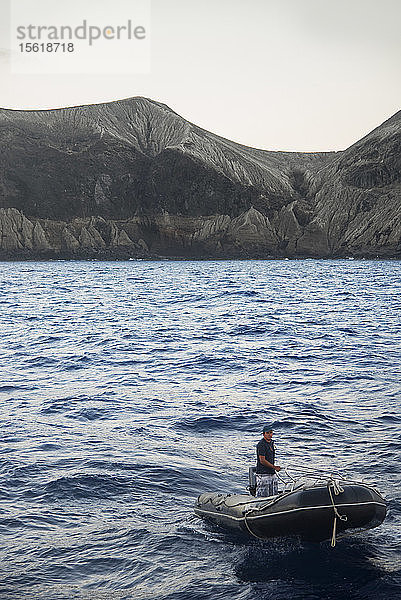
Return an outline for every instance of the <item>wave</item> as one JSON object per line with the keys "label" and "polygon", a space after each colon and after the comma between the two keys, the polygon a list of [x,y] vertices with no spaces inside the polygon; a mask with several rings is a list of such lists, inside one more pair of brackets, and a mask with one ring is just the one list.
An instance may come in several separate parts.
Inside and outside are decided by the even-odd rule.
{"label": "wave", "polygon": [[37,390],[39,386],[31,384],[27,384],[25,385],[21,384],[15,385],[11,384],[9,385],[0,385],[0,392],[4,392],[25,391],[30,391]]}
{"label": "wave", "polygon": [[191,430],[201,433],[205,433],[212,432],[216,430],[232,430],[247,431],[255,427],[255,422],[260,424],[261,416],[254,413],[248,413],[247,415],[225,416],[227,415],[192,417],[185,417],[175,422],[173,426],[176,429],[192,431]]}

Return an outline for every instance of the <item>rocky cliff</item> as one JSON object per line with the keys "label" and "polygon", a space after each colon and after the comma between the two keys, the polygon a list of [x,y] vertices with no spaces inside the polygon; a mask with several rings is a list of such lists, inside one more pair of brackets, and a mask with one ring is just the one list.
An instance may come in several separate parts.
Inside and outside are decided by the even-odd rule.
{"label": "rocky cliff", "polygon": [[272,152],[245,147],[210,133],[188,122],[164,105],[144,98],[133,98],[106,104],[42,111],[0,110],[0,258],[21,258],[60,257],[64,258],[188,257],[346,256],[401,256],[401,111],[344,152],[332,153],[304,153]]}

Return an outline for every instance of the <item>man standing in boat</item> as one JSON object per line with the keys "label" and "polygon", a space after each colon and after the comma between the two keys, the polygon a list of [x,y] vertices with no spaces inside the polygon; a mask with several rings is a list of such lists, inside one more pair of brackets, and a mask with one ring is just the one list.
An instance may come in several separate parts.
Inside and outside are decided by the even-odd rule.
{"label": "man standing in boat", "polygon": [[280,466],[275,465],[275,449],[273,439],[273,429],[269,426],[265,426],[263,429],[263,437],[257,445],[257,456],[256,479],[256,496],[261,497],[272,496],[278,494],[278,479],[276,473],[281,470]]}

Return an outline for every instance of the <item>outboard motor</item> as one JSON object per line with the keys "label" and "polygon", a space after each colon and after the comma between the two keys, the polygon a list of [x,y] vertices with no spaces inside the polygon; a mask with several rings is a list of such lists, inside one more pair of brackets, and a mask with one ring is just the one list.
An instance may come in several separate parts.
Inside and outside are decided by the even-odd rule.
{"label": "outboard motor", "polygon": [[256,468],[257,467],[253,466],[249,468],[249,484],[248,489],[251,495],[256,496]]}

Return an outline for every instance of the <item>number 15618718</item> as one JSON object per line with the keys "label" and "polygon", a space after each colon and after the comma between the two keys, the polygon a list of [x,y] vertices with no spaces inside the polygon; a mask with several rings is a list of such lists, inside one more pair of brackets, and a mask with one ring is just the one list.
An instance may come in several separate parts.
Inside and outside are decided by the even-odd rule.
{"label": "number 15618718", "polygon": [[25,43],[20,43],[19,48],[21,52],[30,53],[57,53],[57,52],[61,53],[74,52],[75,48],[73,43],[61,43],[57,42],[39,43],[33,43],[27,42]]}

